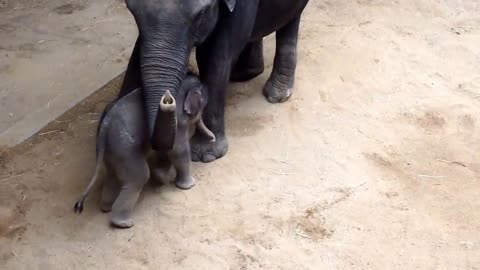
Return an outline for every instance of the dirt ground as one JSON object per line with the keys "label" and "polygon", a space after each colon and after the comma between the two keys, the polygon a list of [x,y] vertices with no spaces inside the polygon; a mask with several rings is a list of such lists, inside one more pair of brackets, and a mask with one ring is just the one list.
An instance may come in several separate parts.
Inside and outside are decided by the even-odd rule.
{"label": "dirt ground", "polygon": [[[135,214],[136,225],[130,230],[116,230],[108,227],[108,216],[98,210],[98,191],[88,199],[84,215],[73,215],[73,204],[91,176],[94,165],[94,136],[99,114],[118,88],[120,77],[45,128],[37,135],[15,149],[3,149],[0,161],[0,265],[5,269],[269,269],[480,269],[480,118],[480,3],[476,0],[406,0],[402,1],[350,0],[325,1],[312,0],[307,8],[302,24],[296,89],[291,101],[280,105],[269,105],[261,95],[261,88],[268,77],[268,72],[248,83],[232,84],[227,112],[227,130],[230,141],[230,150],[226,157],[211,164],[194,164],[194,173],[200,183],[191,191],[180,191],[171,186],[146,188]],[[271,69],[274,44],[271,36],[265,41],[267,65]]]}

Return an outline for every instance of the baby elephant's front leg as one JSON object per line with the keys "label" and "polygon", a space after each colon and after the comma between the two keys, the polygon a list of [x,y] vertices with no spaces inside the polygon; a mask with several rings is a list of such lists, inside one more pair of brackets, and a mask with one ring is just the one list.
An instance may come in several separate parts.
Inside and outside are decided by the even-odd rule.
{"label": "baby elephant's front leg", "polygon": [[170,154],[171,161],[176,170],[176,174],[175,183],[176,187],[185,190],[191,189],[195,184],[195,180],[191,174],[191,155],[190,151],[189,142],[187,141],[182,146],[178,148],[174,148]]}

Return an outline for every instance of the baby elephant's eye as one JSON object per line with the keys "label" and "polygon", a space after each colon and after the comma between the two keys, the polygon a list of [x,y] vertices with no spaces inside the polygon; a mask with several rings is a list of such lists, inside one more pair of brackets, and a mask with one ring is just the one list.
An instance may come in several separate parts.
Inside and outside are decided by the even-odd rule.
{"label": "baby elephant's eye", "polygon": [[202,19],[202,16],[206,13],[207,9],[208,8],[204,8],[198,12],[195,16],[195,21],[198,22]]}

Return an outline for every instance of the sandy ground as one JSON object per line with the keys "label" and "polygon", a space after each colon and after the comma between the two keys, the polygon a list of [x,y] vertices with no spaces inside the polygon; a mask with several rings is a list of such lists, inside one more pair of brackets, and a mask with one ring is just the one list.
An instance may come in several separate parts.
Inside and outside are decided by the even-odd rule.
{"label": "sandy ground", "polygon": [[[269,72],[248,83],[231,85],[227,120],[230,150],[226,157],[212,164],[194,164],[194,173],[200,182],[194,189],[184,192],[170,186],[146,188],[136,212],[136,226],[128,230],[113,230],[108,225],[108,216],[98,211],[98,192],[88,200],[85,213],[79,217],[72,213],[72,206],[92,174],[94,163],[94,135],[99,113],[118,88],[120,77],[48,126],[32,139],[13,149],[5,149],[0,160],[2,168],[0,184],[0,260],[3,269],[256,269],[480,269],[480,163],[479,159],[480,71],[480,7],[477,0],[451,1],[420,0],[389,1],[349,0],[327,1],[312,0],[309,5],[302,24],[296,91],[290,101],[281,105],[267,104],[260,92]],[[273,38],[266,39],[267,64],[270,68],[274,46]]]}

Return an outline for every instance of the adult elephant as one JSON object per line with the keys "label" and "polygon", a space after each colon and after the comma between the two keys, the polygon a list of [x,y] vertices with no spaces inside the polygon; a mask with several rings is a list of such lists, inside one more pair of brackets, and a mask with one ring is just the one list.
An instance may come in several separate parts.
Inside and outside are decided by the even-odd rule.
{"label": "adult elephant", "polygon": [[262,38],[276,31],[276,51],[272,73],[263,90],[265,96],[270,103],[285,102],[291,95],[295,77],[297,41],[300,17],[309,0],[126,0],[127,6],[134,17],[139,30],[139,35],[130,60],[120,96],[143,85],[145,102],[152,147],[157,150],[170,149],[175,138],[176,126],[175,116],[170,114],[171,119],[167,119],[157,108],[162,97],[168,89],[175,97],[187,70],[191,49],[196,46],[196,57],[201,79],[209,88],[209,102],[204,114],[204,122],[215,134],[217,139],[214,143],[201,134],[196,134],[192,139],[191,148],[193,161],[211,162],[225,155],[228,149],[228,144],[224,128],[224,114],[227,84],[229,80],[242,81],[251,79],[262,73],[264,68]]}

